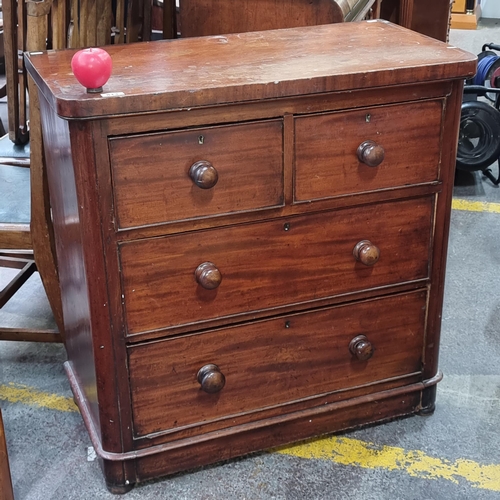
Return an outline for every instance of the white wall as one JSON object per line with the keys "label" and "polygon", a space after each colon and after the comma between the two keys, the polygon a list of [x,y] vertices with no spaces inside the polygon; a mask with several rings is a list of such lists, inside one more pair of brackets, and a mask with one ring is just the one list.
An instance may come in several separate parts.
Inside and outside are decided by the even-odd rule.
{"label": "white wall", "polygon": [[482,11],[481,17],[486,18],[500,18],[500,0],[481,0],[481,13]]}

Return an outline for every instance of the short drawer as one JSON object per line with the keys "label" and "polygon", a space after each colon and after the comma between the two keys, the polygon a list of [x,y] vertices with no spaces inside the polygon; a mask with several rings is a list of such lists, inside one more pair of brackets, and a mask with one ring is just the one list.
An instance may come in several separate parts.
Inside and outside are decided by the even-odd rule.
{"label": "short drawer", "polygon": [[[123,243],[119,248],[123,286],[124,303],[128,334],[229,317],[327,298],[332,296],[427,278],[429,273],[430,239],[434,196],[305,215],[268,221]],[[375,263],[366,261],[379,249],[379,260]],[[356,260],[354,255],[361,247],[363,255],[357,254],[364,262]]]}
{"label": "short drawer", "polygon": [[[129,348],[130,381],[135,435],[142,436],[168,430],[178,430],[201,423],[219,422],[220,428],[228,426],[227,419],[247,414],[249,421],[259,418],[258,410],[269,409],[311,397],[310,407],[315,406],[313,397],[421,372],[426,306],[426,292],[420,291],[345,306],[341,306],[197,334],[153,342]],[[375,383],[369,392],[377,392]]]}
{"label": "short drawer", "polygon": [[109,145],[115,209],[118,227],[124,228],[254,210],[283,205],[283,169],[282,120],[273,120],[230,126],[224,126],[115,138],[109,139]]}
{"label": "short drawer", "polygon": [[441,131],[443,100],[385,106],[361,110],[299,117],[295,118],[295,166],[294,199],[298,202],[431,182],[438,180],[439,174]]}

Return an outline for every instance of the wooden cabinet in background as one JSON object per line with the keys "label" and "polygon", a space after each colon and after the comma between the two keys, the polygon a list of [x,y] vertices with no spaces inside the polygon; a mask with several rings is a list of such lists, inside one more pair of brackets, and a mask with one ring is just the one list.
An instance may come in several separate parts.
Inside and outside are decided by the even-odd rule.
{"label": "wooden cabinet in background", "polygon": [[452,7],[451,26],[454,29],[476,29],[479,20],[481,16],[481,4],[476,0],[455,0]]}
{"label": "wooden cabinet in background", "polygon": [[454,0],[452,7],[452,12],[455,13],[461,13],[465,14],[466,10],[466,0]]}
{"label": "wooden cabinet in background", "polygon": [[370,21],[109,47],[115,71],[101,94],[87,94],[70,73],[71,51],[28,54],[25,61],[39,89],[63,297],[68,357],[67,374],[111,491],[122,492],[141,481],[302,439],[410,414],[433,412],[438,370],[438,353],[448,232],[463,81],[475,73],[474,56],[385,21]]}
{"label": "wooden cabinet in background", "polygon": [[439,40],[447,42],[450,23],[451,6],[452,0],[383,0],[381,6],[381,18],[395,22],[413,30]]}

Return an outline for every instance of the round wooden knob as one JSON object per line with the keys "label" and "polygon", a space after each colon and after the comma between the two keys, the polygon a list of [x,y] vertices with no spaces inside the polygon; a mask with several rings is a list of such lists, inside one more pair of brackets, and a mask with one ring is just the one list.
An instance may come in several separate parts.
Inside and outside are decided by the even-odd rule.
{"label": "round wooden knob", "polygon": [[368,340],[365,335],[359,335],[352,339],[349,345],[349,349],[352,355],[354,355],[357,359],[361,361],[365,361],[369,359],[373,356],[374,349],[372,344]]}
{"label": "round wooden knob", "polygon": [[216,266],[211,262],[204,262],[197,267],[195,271],[195,277],[198,284],[207,290],[211,290],[217,288],[220,284],[222,280],[222,276],[220,272]]}
{"label": "round wooden knob", "polygon": [[380,255],[380,251],[378,247],[373,244],[368,240],[362,240],[356,244],[353,250],[353,254],[356,260],[362,263],[367,266],[371,266],[375,264],[379,259]]}
{"label": "round wooden knob", "polygon": [[375,167],[381,164],[385,157],[385,152],[383,147],[372,140],[369,140],[364,142],[358,147],[357,154],[359,161],[371,167]]}
{"label": "round wooden knob", "polygon": [[189,171],[189,175],[192,181],[199,187],[203,189],[208,189],[212,188],[217,184],[218,178],[218,172],[209,161],[202,160],[195,163],[190,167]]}
{"label": "round wooden knob", "polygon": [[197,379],[201,386],[202,390],[208,393],[216,393],[222,390],[225,385],[225,376],[221,372],[218,366],[214,364],[207,364],[199,370],[197,375]]}

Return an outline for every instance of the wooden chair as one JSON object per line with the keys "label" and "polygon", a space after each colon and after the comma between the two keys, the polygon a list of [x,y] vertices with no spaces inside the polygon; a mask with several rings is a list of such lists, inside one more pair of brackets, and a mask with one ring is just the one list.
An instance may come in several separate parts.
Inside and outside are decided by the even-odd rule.
{"label": "wooden chair", "polygon": [[452,4],[454,0],[383,0],[381,8],[381,18],[386,19],[426,35],[442,41],[447,41],[448,37]]}
{"label": "wooden chair", "polygon": [[[30,167],[31,201],[31,219],[29,224],[0,224],[0,249],[8,249],[9,253],[0,260],[0,265],[23,267],[21,271],[3,293],[4,299],[8,300],[35,269],[34,265],[23,265],[28,255],[23,254],[21,258],[12,254],[13,250],[31,250],[44,287],[60,333],[54,332],[0,328],[0,340],[26,340],[59,341],[64,340],[63,316],[48,187],[44,158],[38,95],[34,83],[27,79],[22,58],[18,52],[106,45],[112,43],[127,43],[151,39],[151,6],[149,0],[117,0],[114,11],[110,0],[62,0],[55,2],[48,0],[34,1],[3,0],[4,40],[7,83],[6,87],[9,122],[9,137],[13,144],[20,145],[30,142],[30,158],[23,164]],[[14,164],[12,158],[0,159],[0,163]],[[28,105],[30,119],[28,124]]]}
{"label": "wooden chair", "polygon": [[[31,211],[30,227],[0,227],[0,248],[17,249],[31,249],[59,329],[63,334],[63,317],[52,224],[50,213],[50,202],[44,160],[38,98],[33,82],[27,80],[22,58],[18,58],[19,51],[32,51],[89,46],[100,46],[112,43],[126,43],[151,40],[152,13],[162,10],[161,29],[163,38],[175,38],[179,32],[183,37],[310,25],[357,20],[368,16],[389,19],[422,32],[442,39],[448,25],[450,0],[347,0],[190,0],[180,0],[180,7],[177,12],[175,0],[118,0],[114,3],[107,0],[59,0],[23,1],[3,0],[3,11],[8,104],[9,108],[9,136],[16,145],[30,141]],[[30,124],[27,120],[28,88],[30,92],[29,106]],[[11,334],[0,331],[0,338],[8,338]],[[20,335],[11,333],[16,339]]]}
{"label": "wooden chair", "polygon": [[178,27],[181,37],[202,36],[286,28],[317,25],[361,20],[367,18],[379,18],[381,0],[226,0],[180,0],[179,6]]}
{"label": "wooden chair", "polygon": [[1,411],[0,409],[0,500],[14,500],[12,484],[9,465],[6,442],[3,423]]}

